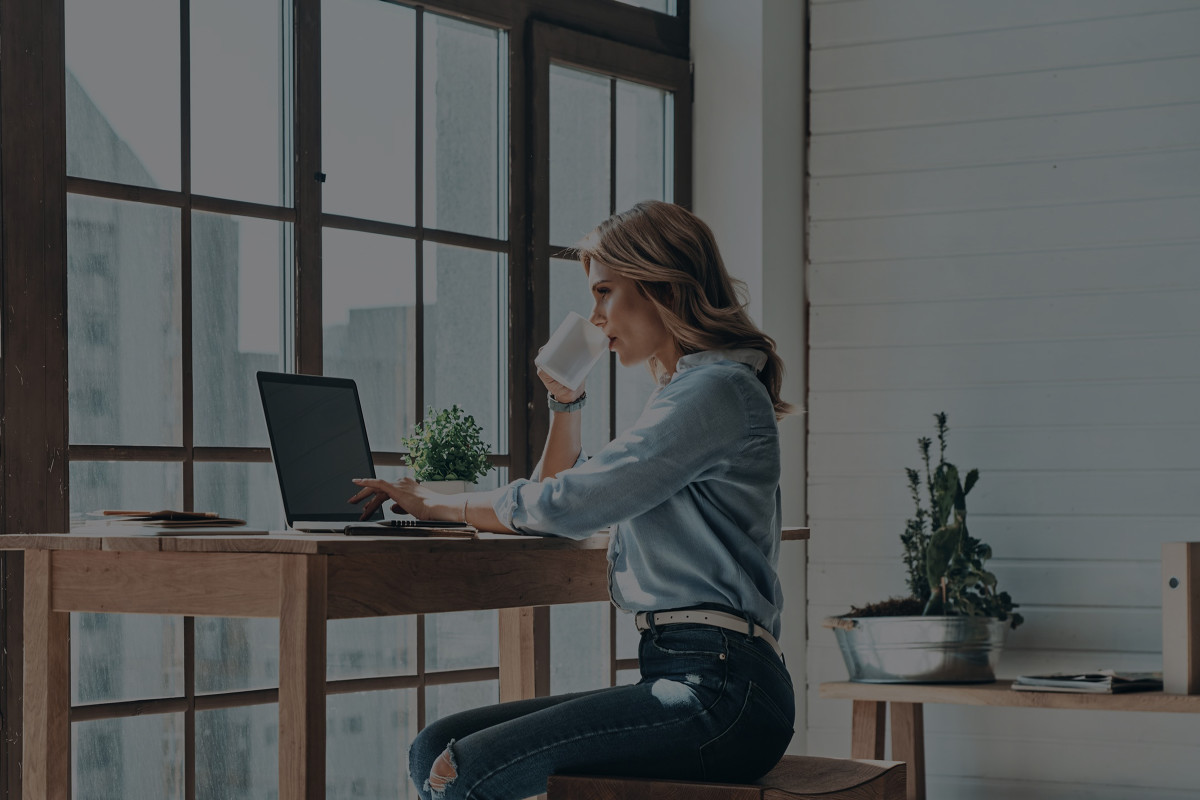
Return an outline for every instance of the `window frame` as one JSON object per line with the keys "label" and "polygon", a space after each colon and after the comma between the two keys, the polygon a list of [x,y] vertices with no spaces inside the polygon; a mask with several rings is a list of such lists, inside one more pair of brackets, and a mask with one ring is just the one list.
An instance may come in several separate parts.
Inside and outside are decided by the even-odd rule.
{"label": "window frame", "polygon": [[[321,229],[331,218],[322,213],[320,193],[320,0],[291,0],[293,55],[293,192],[291,208],[191,194],[189,0],[180,0],[181,84],[181,183],[179,192],[66,176],[65,17],[63,0],[0,0],[0,247],[3,313],[0,317],[0,475],[0,533],[34,533],[68,531],[69,461],[159,461],[183,463],[184,506],[193,508],[196,462],[269,463],[268,447],[196,447],[193,438],[191,230],[193,210],[293,223],[294,355],[287,367],[298,372],[321,373]],[[183,437],[180,446],[70,445],[68,428],[66,204],[69,193],[180,209],[183,361]],[[686,61],[689,51],[690,0],[678,0],[675,17],[608,0],[379,0],[504,29],[508,35],[508,220],[506,235],[499,243],[463,234],[417,228],[416,239],[507,253],[509,268],[509,454],[494,459],[514,476],[527,474],[536,461],[548,425],[538,380],[528,365],[550,329],[545,307],[549,249],[537,243],[543,187],[528,159],[539,139],[533,130],[546,112],[533,97],[534,72],[546,54],[539,49],[563,41],[564,32],[544,38],[547,25],[585,34],[592,44],[560,55],[585,59],[584,69],[606,64],[632,81],[656,83],[647,72],[624,73],[621,57],[655,65],[659,56]],[[0,797],[21,797],[23,555],[18,552],[0,552],[0,624],[8,649],[0,658]],[[119,702],[72,709],[72,721],[184,710],[186,798],[195,797],[195,711],[269,701],[273,689],[221,700],[221,695],[194,695],[194,619],[184,617],[185,695],[164,700]],[[330,692],[393,688],[491,679],[498,668],[424,673],[424,624],[418,625],[417,676],[332,682]],[[676,103],[676,203],[690,203],[691,89],[687,86],[685,115]],[[399,465],[401,453],[381,452],[376,461],[383,465]]]}

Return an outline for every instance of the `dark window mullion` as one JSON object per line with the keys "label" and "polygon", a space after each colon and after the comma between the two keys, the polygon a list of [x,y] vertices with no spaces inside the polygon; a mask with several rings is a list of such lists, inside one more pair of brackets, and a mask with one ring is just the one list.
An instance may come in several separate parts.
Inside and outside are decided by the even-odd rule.
{"label": "dark window mullion", "polygon": [[293,267],[294,349],[293,364],[287,365],[302,373],[319,374],[323,372],[322,285],[321,176],[320,27],[320,0],[293,0],[296,38],[294,44],[294,95],[293,116],[295,173],[293,182],[295,214]]}
{"label": "dark window mullion", "polygon": [[[609,211],[610,215],[616,212],[617,140],[617,79],[610,78],[610,160],[609,183]],[[617,362],[615,352],[608,355],[609,375],[609,440],[615,439],[617,435]],[[615,652],[610,654],[610,658],[615,658]]]}
{"label": "dark window mullion", "polygon": [[91,461],[138,461],[161,462],[183,462],[187,457],[187,451],[181,446],[104,445],[74,444],[68,447],[68,460],[72,463]]}
{"label": "dark window mullion", "polygon": [[[414,117],[415,121],[414,183],[415,205],[415,341],[415,401],[414,420],[424,419],[425,383],[424,367],[425,361],[424,266],[423,228],[424,222],[423,206],[424,202],[423,179],[424,121],[423,107],[424,95],[423,65],[424,57],[424,11],[418,6],[415,21],[414,75],[415,85]],[[416,695],[417,729],[425,728],[427,709],[426,666],[426,614],[416,616],[416,666],[417,680]]]}
{"label": "dark window mullion", "polygon": [[198,463],[217,463],[221,462],[242,463],[271,463],[271,455],[269,447],[211,447],[193,447],[193,458]]}
{"label": "dark window mullion", "polygon": [[[268,705],[278,703],[278,688],[248,690],[233,690],[199,694],[194,693],[189,697],[167,697],[92,703],[72,706],[69,713],[71,723],[138,717],[161,714],[180,713],[186,710],[201,711]],[[326,696],[344,694],[419,689],[426,686],[443,686],[472,683],[499,679],[499,666],[442,670],[403,675],[393,675],[335,680],[326,682]],[[187,622],[195,619],[187,616]]]}
{"label": "dark window mullion", "polygon": [[514,459],[509,478],[523,477],[529,474],[534,463],[533,446],[529,443],[538,430],[530,425],[536,415],[535,404],[530,402],[536,375],[532,375],[525,360],[531,334],[536,333],[536,322],[530,313],[533,294],[530,270],[537,276],[527,224],[527,213],[531,211],[529,189],[532,178],[526,165],[533,141],[531,134],[526,30],[524,20],[525,9],[513,8],[514,12],[523,15],[509,29],[506,55],[508,62],[507,117],[500,119],[499,124],[508,126],[508,153],[504,160],[508,176],[508,290],[509,312],[506,329],[508,337],[509,450]]}
{"label": "dark window mullion", "polygon": [[[194,443],[194,394],[193,389],[192,268],[191,147],[190,49],[190,0],[180,0],[180,41],[181,187],[182,201],[180,222],[181,294],[182,425],[182,443],[185,453],[182,478],[184,510],[194,510],[194,460],[192,454]],[[185,738],[185,751],[195,744]]]}
{"label": "dark window mullion", "polygon": [[[190,54],[190,0],[180,0],[180,133],[181,200],[180,213],[181,302],[182,416],[184,460],[182,468],[183,510],[194,510],[195,497],[194,482],[194,412],[193,348],[192,213]],[[194,644],[195,640],[194,617],[183,617],[184,669],[184,738],[183,747],[185,800],[196,800],[195,777],[196,744]]]}
{"label": "dark window mullion", "polygon": [[414,55],[415,105],[414,112],[415,128],[414,179],[415,209],[415,329],[415,420],[423,419],[425,396],[425,351],[424,274],[423,154],[424,146],[424,86],[423,73],[424,51],[424,9],[418,6],[415,11],[415,50]]}
{"label": "dark window mullion", "polygon": [[[73,463],[96,461],[183,462],[188,456],[188,451],[180,446],[103,445],[77,444],[69,446],[68,459]],[[269,447],[234,447],[200,446],[191,448],[191,458],[198,463],[230,462],[235,463],[269,463],[271,459]]]}
{"label": "dark window mullion", "polygon": [[136,202],[180,208],[184,205],[184,193],[164,189],[125,184],[90,178],[67,176],[66,181],[66,189],[68,193],[132,202]]}
{"label": "dark window mullion", "polygon": [[78,195],[184,209],[188,207],[196,211],[294,223],[296,218],[294,209],[282,206],[273,206],[259,203],[145,187],[79,177],[67,177],[66,188],[69,193]]}

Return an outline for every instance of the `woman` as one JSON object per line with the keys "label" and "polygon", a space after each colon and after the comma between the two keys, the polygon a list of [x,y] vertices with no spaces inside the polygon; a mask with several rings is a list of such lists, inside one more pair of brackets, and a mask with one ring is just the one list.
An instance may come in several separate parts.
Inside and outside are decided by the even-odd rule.
{"label": "woman", "polygon": [[572,392],[539,370],[553,415],[543,457],[533,477],[490,492],[438,496],[409,478],[396,483],[364,478],[352,502],[366,501],[364,516],[391,498],[394,508],[424,518],[467,521],[481,530],[581,538],[610,526],[610,592],[615,605],[638,616],[641,681],[637,684],[474,709],[436,721],[421,731],[410,750],[410,772],[424,799],[481,798],[515,800],[545,792],[548,775],[562,772],[746,782],[766,773],[781,757],[793,733],[794,693],[777,644],[782,597],[776,569],[781,532],[777,422],[791,407],[778,396],[783,369],[772,340],[754,326],[737,297],[709,227],[683,207],[649,200],[603,222],[578,248],[594,300],[591,322],[602,328],[623,366],[646,362],[659,384],[634,426],[589,459],[582,454],[580,412],[587,398],[582,387]]}

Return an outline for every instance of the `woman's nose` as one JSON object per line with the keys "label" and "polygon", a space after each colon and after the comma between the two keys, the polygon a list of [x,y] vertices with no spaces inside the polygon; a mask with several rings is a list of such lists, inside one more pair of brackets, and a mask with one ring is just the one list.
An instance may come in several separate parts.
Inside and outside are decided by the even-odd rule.
{"label": "woman's nose", "polygon": [[589,320],[593,325],[600,326],[604,323],[604,319],[601,313],[600,313],[598,304],[593,307]]}

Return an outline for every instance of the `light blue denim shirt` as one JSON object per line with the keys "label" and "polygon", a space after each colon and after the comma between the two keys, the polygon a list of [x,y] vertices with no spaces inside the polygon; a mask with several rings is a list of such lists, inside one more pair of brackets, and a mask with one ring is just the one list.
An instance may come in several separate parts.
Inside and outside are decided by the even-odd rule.
{"label": "light blue denim shirt", "polygon": [[583,539],[606,527],[612,527],[608,552],[610,593],[616,606],[629,611],[673,609],[713,603],[740,609],[778,637],[783,595],[776,572],[781,537],[780,460],[777,426],[769,394],[755,374],[767,357],[756,349],[698,352],[680,358],[673,376],[653,392],[636,423],[595,455],[545,481],[518,479],[493,504],[498,518],[513,530],[534,534]]}

